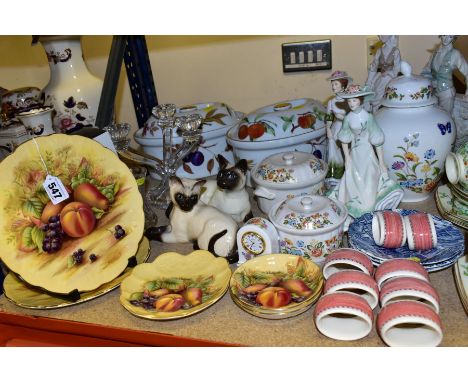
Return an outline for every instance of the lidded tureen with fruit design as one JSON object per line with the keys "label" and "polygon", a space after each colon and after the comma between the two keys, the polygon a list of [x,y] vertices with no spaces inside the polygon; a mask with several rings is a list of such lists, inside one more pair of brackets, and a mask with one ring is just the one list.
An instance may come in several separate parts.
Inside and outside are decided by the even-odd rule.
{"label": "lidded tureen with fruit design", "polygon": [[233,147],[236,158],[247,160],[250,168],[268,156],[277,153],[293,150],[311,153],[315,152],[316,156],[325,158],[325,145],[322,141],[325,136],[325,127],[326,109],[320,102],[309,98],[303,98],[280,102],[257,109],[244,117],[239,124],[229,130],[227,136],[227,142]]}
{"label": "lidded tureen with fruit design", "polygon": [[333,199],[318,195],[307,195],[305,196],[298,196],[281,201],[273,206],[269,214],[269,219],[274,225],[278,231],[280,250],[282,253],[286,253],[298,255],[311,259],[317,263],[322,263],[329,252],[341,246],[344,229],[344,224],[349,213],[343,203]]}
{"label": "lidded tureen with fruit design", "polygon": [[[210,102],[206,103],[197,103],[176,108],[174,117],[187,116],[193,114],[199,114],[203,118],[202,131],[202,138],[197,150],[187,155],[184,159],[182,166],[177,170],[176,175],[180,177],[195,179],[216,175],[219,170],[219,166],[215,156],[220,154],[230,162],[234,164],[234,160],[231,147],[226,142],[226,135],[227,131],[239,122],[243,114],[235,111],[229,106],[224,103],[218,102]],[[163,141],[161,129],[158,126],[156,117],[152,115],[141,129],[137,130],[134,136],[136,142],[142,146],[144,152],[157,158],[162,159],[162,153]],[[177,129],[173,129],[173,142],[176,148],[182,143],[183,139],[179,134]],[[150,171],[150,174],[154,177],[158,176]]]}

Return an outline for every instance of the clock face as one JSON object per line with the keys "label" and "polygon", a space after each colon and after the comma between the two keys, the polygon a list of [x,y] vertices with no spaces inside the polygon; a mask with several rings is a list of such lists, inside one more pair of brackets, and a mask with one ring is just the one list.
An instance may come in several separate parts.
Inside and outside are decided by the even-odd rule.
{"label": "clock face", "polygon": [[241,242],[243,247],[249,252],[253,253],[254,255],[258,255],[262,254],[265,250],[266,247],[264,239],[257,233],[255,232],[247,232],[242,235]]}

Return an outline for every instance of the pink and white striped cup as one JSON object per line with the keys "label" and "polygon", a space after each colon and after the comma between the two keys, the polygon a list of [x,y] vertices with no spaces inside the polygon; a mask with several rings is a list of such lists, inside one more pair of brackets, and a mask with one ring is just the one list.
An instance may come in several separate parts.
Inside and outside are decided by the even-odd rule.
{"label": "pink and white striped cup", "polygon": [[359,270],[371,276],[373,275],[373,264],[369,257],[365,254],[357,250],[349,248],[341,248],[333,251],[327,256],[322,270],[325,280],[335,273],[346,270]]}
{"label": "pink and white striped cup", "polygon": [[419,301],[424,303],[433,309],[437,313],[439,313],[440,299],[436,289],[431,284],[424,280],[417,279],[412,277],[398,277],[384,283],[380,292],[380,303],[382,307],[397,301]]}
{"label": "pink and white striped cup", "polygon": [[324,290],[324,294],[339,292],[350,292],[358,295],[364,298],[368,303],[372,310],[378,305],[379,297],[379,290],[376,281],[368,274],[355,270],[348,270],[346,271],[342,271],[334,274],[329,277],[325,284]]}
{"label": "pink and white striped cup", "polygon": [[398,248],[406,244],[407,235],[403,218],[398,212],[385,210],[383,211],[378,211],[374,212],[372,220],[372,231],[374,240],[377,245],[387,248]]}
{"label": "pink and white striped cup", "polygon": [[407,259],[390,259],[385,261],[377,268],[374,276],[380,291],[384,282],[392,278],[401,277],[412,277],[423,280],[429,282],[429,275],[425,268],[422,265],[415,261]]}
{"label": "pink and white striped cup", "polygon": [[416,301],[397,301],[389,304],[382,308],[377,317],[377,330],[384,342],[389,346],[437,346],[441,343],[443,336],[441,320],[438,314],[424,303]]}
{"label": "pink and white striped cup", "polygon": [[366,300],[364,298],[352,293],[346,292],[336,292],[323,295],[315,306],[314,317],[317,330],[326,336],[338,340],[356,340],[367,336],[371,331],[373,324],[373,312]]}
{"label": "pink and white striped cup", "polygon": [[407,235],[408,246],[410,250],[414,250],[421,251],[430,249],[437,246],[437,235],[433,219],[431,215],[426,213],[419,212],[417,213],[411,214],[404,217],[404,222]]}

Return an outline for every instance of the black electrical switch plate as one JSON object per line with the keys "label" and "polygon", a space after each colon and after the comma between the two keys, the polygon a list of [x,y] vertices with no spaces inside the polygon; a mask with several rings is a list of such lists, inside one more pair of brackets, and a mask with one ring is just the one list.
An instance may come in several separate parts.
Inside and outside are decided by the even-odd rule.
{"label": "black electrical switch plate", "polygon": [[331,40],[316,40],[318,41],[313,41],[289,43],[282,44],[283,72],[297,72],[302,71],[325,70],[331,69],[332,65],[332,61]]}

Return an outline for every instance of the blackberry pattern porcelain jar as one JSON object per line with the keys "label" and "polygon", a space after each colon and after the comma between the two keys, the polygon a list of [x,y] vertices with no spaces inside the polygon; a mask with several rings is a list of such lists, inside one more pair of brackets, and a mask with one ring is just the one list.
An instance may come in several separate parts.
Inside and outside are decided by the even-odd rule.
{"label": "blackberry pattern porcelain jar", "polygon": [[84,127],[93,127],[96,117],[103,85],[103,81],[93,75],[89,71],[83,58],[80,36],[41,36],[39,40],[45,49],[50,69],[50,81],[43,90],[45,99],[44,105],[54,107],[56,112],[53,122],[54,128],[57,132],[69,132],[78,130]]}
{"label": "blackberry pattern porcelain jar", "polygon": [[385,141],[383,146],[384,160],[391,178],[398,182],[404,191],[402,202],[418,202],[429,198],[444,173],[444,162],[453,145],[456,135],[455,125],[450,115],[438,106],[431,82],[424,77],[411,74],[411,65],[402,61],[401,68],[402,75],[391,81],[387,87],[382,106],[375,115],[376,120],[385,133]]}
{"label": "blackberry pattern porcelain jar", "polygon": [[[207,102],[203,103],[197,103],[176,108],[174,117],[179,117],[188,116],[192,114],[199,114],[202,118],[202,137],[195,151],[191,152],[183,159],[183,163],[176,172],[177,176],[190,179],[199,179],[211,176],[217,174],[220,168],[217,157],[220,153],[231,165],[235,163],[231,146],[226,143],[226,135],[229,129],[238,124],[244,114],[235,111],[228,105],[221,102]],[[144,126],[135,132],[134,137],[135,141],[141,146],[144,152],[154,157],[161,159],[163,158],[163,138],[161,130],[158,126],[156,117],[153,114],[146,122]],[[173,129],[173,143],[175,148],[178,149],[184,140],[177,129]],[[154,171],[150,171],[150,175],[156,179],[160,178]]]}

